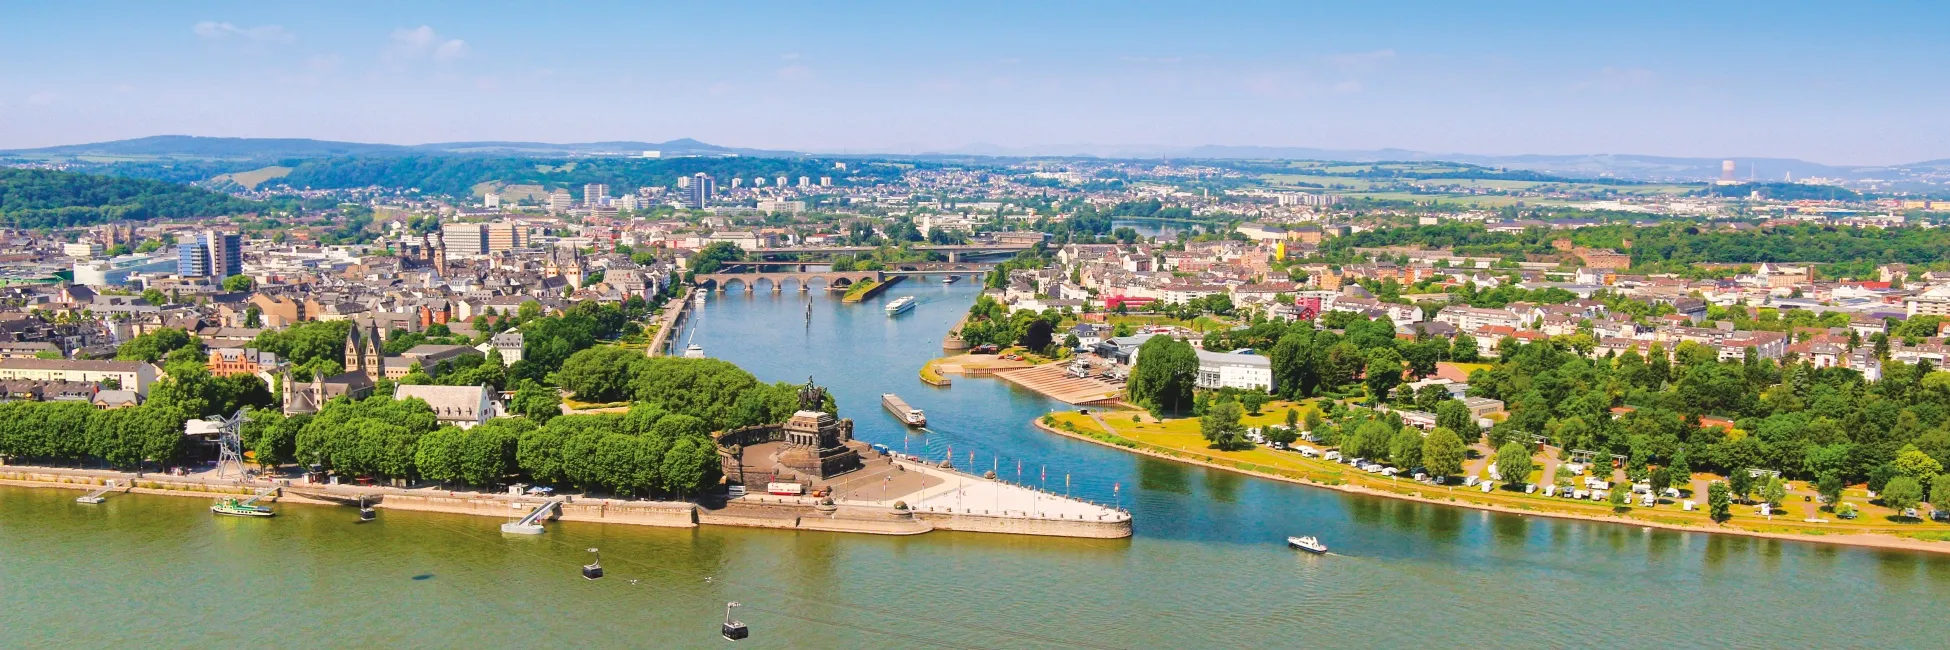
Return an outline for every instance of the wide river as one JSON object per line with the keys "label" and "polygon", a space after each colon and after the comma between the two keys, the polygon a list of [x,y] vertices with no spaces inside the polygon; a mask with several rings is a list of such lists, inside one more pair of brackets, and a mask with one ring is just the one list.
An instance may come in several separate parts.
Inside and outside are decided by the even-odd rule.
{"label": "wide river", "polygon": [[[1506,515],[1343,494],[1159,461],[1038,432],[1027,421],[1057,404],[993,380],[958,378],[950,389],[928,388],[915,375],[978,287],[909,282],[859,306],[816,293],[809,325],[804,293],[716,294],[684,338],[771,381],[803,382],[808,375],[832,390],[861,438],[967,463],[1036,482],[1098,501],[1119,501],[1135,515],[1134,539],[1078,540],[942,532],[896,537],[709,527],[695,530],[557,523],[539,537],[503,537],[489,518],[383,511],[378,522],[356,525],[350,509],[283,504],[269,521],[211,517],[201,499],[120,495],[97,507],[75,504],[73,492],[0,487],[0,647],[719,647],[716,629],[726,601],[742,601],[738,616],[752,626],[751,647],[1504,648],[1599,647],[1944,647],[1942,614],[1950,603],[1950,558]],[[877,404],[882,392],[896,392],[930,416],[930,432],[910,435]],[[1317,534],[1335,549],[1326,558],[1298,554],[1281,543],[1290,534]],[[586,582],[575,571],[598,546],[610,577]],[[889,318],[880,305],[902,294],[921,299],[916,310]]]}

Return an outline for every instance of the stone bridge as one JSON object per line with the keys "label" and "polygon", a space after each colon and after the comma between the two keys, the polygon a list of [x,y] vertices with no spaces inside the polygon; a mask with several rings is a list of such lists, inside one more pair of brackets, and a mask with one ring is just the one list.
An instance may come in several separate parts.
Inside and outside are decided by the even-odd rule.
{"label": "stone bridge", "polygon": [[813,282],[821,282],[830,289],[847,287],[864,280],[882,281],[884,277],[881,271],[867,271],[832,272],[717,273],[695,275],[695,284],[702,289],[720,292],[729,291],[732,285],[741,285],[746,293],[754,292],[758,283],[768,283],[773,292],[782,292],[786,283],[796,283],[798,291],[809,291]]}

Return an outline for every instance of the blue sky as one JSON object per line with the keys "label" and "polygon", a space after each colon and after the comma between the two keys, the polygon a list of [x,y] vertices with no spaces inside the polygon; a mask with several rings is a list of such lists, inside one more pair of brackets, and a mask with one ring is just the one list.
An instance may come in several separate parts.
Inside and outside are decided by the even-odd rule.
{"label": "blue sky", "polygon": [[988,143],[1015,147],[1079,143],[1181,146],[1216,144],[1507,154],[1616,153],[1719,157],[1794,157],[1835,164],[1889,164],[1950,157],[1948,3],[1607,3],[1294,3],[599,3],[564,10],[541,3],[28,3],[5,0],[0,17],[0,148],[43,146],[170,133],[411,143],[463,140],[666,140],[685,136],[726,145],[820,151],[916,151]]}

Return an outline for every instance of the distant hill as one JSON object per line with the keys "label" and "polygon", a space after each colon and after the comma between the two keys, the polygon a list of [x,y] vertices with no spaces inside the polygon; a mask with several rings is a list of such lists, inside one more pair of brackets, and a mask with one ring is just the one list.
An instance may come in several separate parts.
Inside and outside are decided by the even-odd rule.
{"label": "distant hill", "polygon": [[240,214],[261,210],[262,204],[194,187],[153,180],[36,169],[0,168],[0,224],[14,228],[55,228],[91,225],[121,220],[144,220],[156,218],[189,218]]}
{"label": "distant hill", "polygon": [[647,151],[657,151],[666,156],[749,156],[788,157],[802,155],[796,152],[723,147],[686,138],[661,143],[626,141],[557,144],[553,143],[495,141],[435,143],[416,145],[377,144],[300,139],[242,138],[165,135],[117,141],[0,151],[0,157],[33,158],[59,158],[84,156],[277,161],[281,160],[357,156],[375,157],[421,155],[570,156],[638,156]]}

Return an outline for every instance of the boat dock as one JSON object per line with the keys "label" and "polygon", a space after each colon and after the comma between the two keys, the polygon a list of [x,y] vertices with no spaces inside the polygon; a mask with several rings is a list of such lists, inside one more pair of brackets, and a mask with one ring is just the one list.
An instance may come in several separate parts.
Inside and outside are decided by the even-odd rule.
{"label": "boat dock", "polygon": [[894,393],[884,393],[882,397],[882,406],[909,427],[925,427],[927,423],[924,413],[919,409],[912,407]]}
{"label": "boat dock", "polygon": [[543,533],[543,527],[539,522],[545,517],[551,514],[561,503],[557,500],[549,500],[536,507],[524,517],[516,522],[505,523],[501,527],[502,533],[536,535]]}
{"label": "boat dock", "polygon": [[[93,490],[75,500],[79,503],[88,504],[99,504],[105,501],[105,495],[118,489],[118,481],[114,480],[109,480],[103,487]],[[121,491],[126,491],[128,487],[125,485],[119,487]]]}

